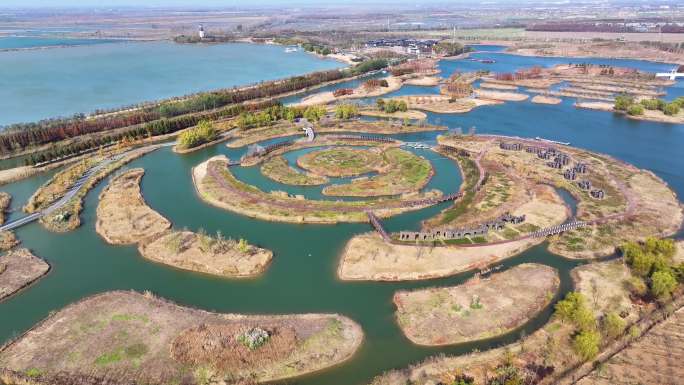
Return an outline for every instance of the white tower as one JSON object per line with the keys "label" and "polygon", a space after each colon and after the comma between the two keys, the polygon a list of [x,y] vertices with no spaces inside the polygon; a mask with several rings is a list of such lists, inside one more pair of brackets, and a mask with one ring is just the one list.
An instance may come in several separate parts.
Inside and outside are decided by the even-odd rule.
{"label": "white tower", "polygon": [[199,25],[199,29],[198,34],[199,34],[199,38],[202,39],[205,37],[205,33],[204,29],[202,25]]}

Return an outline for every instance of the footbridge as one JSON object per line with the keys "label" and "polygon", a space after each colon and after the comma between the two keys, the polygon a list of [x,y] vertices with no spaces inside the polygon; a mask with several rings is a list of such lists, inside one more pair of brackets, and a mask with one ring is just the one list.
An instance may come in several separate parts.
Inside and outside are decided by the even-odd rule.
{"label": "footbridge", "polygon": [[82,176],[77,179],[67,191],[62,198],[53,203],[48,207],[44,209],[6,223],[0,227],[0,231],[10,231],[39,219],[43,216],[49,214],[65,205],[68,202],[82,189],[88,179],[99,171],[113,162],[118,161],[129,153],[126,152],[107,159],[92,167],[85,171]]}
{"label": "footbridge", "polygon": [[372,225],[376,230],[382,237],[385,242],[391,242],[391,238],[382,225],[382,224],[378,218],[372,211],[366,209],[366,213]]}
{"label": "footbridge", "polygon": [[571,221],[563,224],[542,229],[529,234],[529,237],[538,238],[555,235],[564,232],[587,226],[589,223],[582,221]]}

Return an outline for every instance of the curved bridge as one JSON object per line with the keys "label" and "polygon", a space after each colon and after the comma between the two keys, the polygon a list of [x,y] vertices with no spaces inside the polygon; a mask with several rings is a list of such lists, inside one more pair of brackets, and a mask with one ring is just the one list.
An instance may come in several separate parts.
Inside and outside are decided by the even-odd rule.
{"label": "curved bridge", "polygon": [[49,214],[65,205],[68,202],[82,189],[86,181],[92,176],[108,165],[124,157],[128,153],[126,152],[107,159],[92,167],[85,171],[80,178],[75,181],[62,198],[53,203],[48,207],[44,209],[6,223],[0,227],[0,231],[10,231],[39,219],[43,216]]}

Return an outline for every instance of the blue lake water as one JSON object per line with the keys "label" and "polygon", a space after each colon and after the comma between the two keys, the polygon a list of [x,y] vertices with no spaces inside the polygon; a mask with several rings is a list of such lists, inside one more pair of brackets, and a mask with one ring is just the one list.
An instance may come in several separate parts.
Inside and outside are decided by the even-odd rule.
{"label": "blue lake water", "polygon": [[119,40],[97,39],[62,38],[52,37],[30,36],[10,36],[6,37],[0,37],[0,50],[25,49],[29,48],[58,47],[103,44],[116,42],[120,42]]}
{"label": "blue lake water", "polygon": [[0,125],[90,112],[100,108],[112,108],[208,90],[229,87],[282,78],[314,71],[343,67],[342,63],[331,60],[322,60],[304,52],[284,53],[283,47],[251,44],[183,45],[167,42],[127,43],[103,44],[55,49],[0,52]]}

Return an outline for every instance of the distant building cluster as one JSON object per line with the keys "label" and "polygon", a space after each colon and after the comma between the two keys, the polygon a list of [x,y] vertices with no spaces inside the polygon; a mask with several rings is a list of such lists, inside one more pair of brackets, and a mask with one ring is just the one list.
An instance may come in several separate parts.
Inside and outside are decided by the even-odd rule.
{"label": "distant building cluster", "polygon": [[[525,146],[521,143],[517,142],[500,142],[499,147],[504,150],[511,151],[520,151],[524,149],[527,153],[536,154],[539,159],[548,160],[546,163],[547,166],[554,169],[563,170],[563,178],[571,182],[577,180],[579,174],[588,174],[588,167],[586,163],[576,162],[572,168],[564,168],[571,163],[571,157],[567,154],[552,148],[536,146]],[[589,191],[589,195],[595,199],[605,199],[605,192],[601,189],[592,189],[592,183],[588,180],[584,179],[577,182],[578,187],[582,190]]]}
{"label": "distant building cluster", "polygon": [[402,52],[414,55],[431,54],[434,46],[438,43],[438,40],[424,40],[404,38],[398,39],[380,39],[370,40],[365,43],[365,48],[384,48]]}

